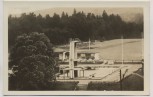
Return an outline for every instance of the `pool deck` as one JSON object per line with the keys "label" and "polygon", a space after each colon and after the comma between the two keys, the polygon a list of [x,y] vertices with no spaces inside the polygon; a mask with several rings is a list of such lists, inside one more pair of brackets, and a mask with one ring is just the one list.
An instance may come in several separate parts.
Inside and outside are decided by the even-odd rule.
{"label": "pool deck", "polygon": [[[102,77],[91,77],[93,78],[85,77],[79,77],[71,79],[67,77],[63,78],[57,78],[57,81],[63,81],[61,82],[68,81],[78,81],[79,82],[78,85],[87,84],[92,81],[93,82],[110,82],[114,81],[112,82],[117,81],[115,82],[119,81],[119,72],[121,69],[123,74],[125,70],[128,69],[129,69],[125,76],[125,77],[131,74],[139,68],[142,66],[138,64],[139,65],[132,65],[134,66],[130,65],[123,65],[118,68],[116,68],[116,70],[110,73],[109,73],[106,75]],[[128,66],[130,67],[127,67]]]}

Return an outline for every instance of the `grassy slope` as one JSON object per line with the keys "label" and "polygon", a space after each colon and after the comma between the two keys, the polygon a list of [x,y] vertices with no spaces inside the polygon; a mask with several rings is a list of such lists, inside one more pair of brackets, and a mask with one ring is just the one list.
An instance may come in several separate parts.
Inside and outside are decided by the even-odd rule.
{"label": "grassy slope", "polygon": [[[121,46],[122,41],[121,39],[118,39],[114,40],[106,41],[102,42],[98,42],[91,45],[91,49],[92,47],[91,51],[99,52],[101,57],[102,58],[106,59],[121,60],[122,58],[122,44]],[[123,42],[124,43],[123,46],[123,56],[124,60],[141,60],[143,56],[143,40],[141,39],[124,39]],[[85,49],[83,50],[87,50],[89,49]]]}
{"label": "grassy slope", "polygon": [[[105,59],[120,60],[122,59],[122,40],[120,39],[114,39],[116,40],[112,40],[101,42],[92,43],[91,46],[91,47],[90,51],[97,52],[99,52],[101,57],[101,58]],[[141,60],[143,57],[143,39],[124,39],[123,42],[124,43],[123,46],[123,56],[124,60]],[[79,45],[77,49],[80,51],[89,51],[88,47],[88,43],[80,45]],[[65,50],[69,50],[69,46],[68,45],[62,46],[64,45],[61,45],[56,48],[57,49],[63,49],[65,52]]]}

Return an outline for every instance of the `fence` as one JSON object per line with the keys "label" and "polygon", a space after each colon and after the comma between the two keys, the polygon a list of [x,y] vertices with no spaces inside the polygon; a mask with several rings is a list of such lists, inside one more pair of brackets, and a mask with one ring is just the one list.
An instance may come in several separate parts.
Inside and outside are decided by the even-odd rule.
{"label": "fence", "polygon": [[115,59],[114,64],[142,64],[142,60],[122,60],[124,61],[120,60],[116,60]]}
{"label": "fence", "polygon": [[[101,61],[89,62],[78,62],[78,64],[86,64],[90,65],[91,64],[142,64],[142,60],[122,60],[124,61],[120,60],[103,60],[105,61]],[[70,63],[68,62],[59,62],[59,64],[64,65],[66,65]]]}

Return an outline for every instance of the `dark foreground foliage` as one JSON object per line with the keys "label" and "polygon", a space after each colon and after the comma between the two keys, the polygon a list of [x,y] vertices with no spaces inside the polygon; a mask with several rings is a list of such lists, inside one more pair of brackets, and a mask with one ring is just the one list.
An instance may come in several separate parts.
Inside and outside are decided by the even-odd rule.
{"label": "dark foreground foliage", "polygon": [[71,81],[59,82],[58,81],[54,83],[49,83],[50,87],[51,85],[50,90],[52,90],[59,91],[57,90],[62,91],[73,90],[78,86],[76,85],[80,82],[75,81]]}
{"label": "dark foreground foliage", "polygon": [[120,86],[119,83],[113,82],[90,82],[88,85],[87,90],[104,90],[109,91],[114,90],[117,91],[115,90],[120,90]]}
{"label": "dark foreground foliage", "polygon": [[[126,78],[122,80],[122,91],[143,91],[144,89],[144,83],[143,78],[141,78],[138,76],[131,74],[133,75],[131,75]],[[103,90],[110,91],[121,91],[120,84],[119,82],[110,82],[112,83],[108,82],[90,82],[88,85],[87,90],[101,90],[105,91]]]}
{"label": "dark foreground foliage", "polygon": [[17,37],[15,44],[12,48],[10,53],[9,54],[9,68],[12,72],[13,73],[9,73],[9,89],[26,90],[38,90],[47,86],[47,82],[50,81],[54,81],[55,79],[55,74],[56,62],[54,58],[54,54],[52,49],[52,45],[50,42],[50,41],[46,35],[42,33],[32,32],[34,33],[27,34],[23,34]]}
{"label": "dark foreground foliage", "polygon": [[129,76],[123,80],[123,90],[126,91],[143,91],[144,89],[144,79],[136,75],[131,74],[133,75]]}
{"label": "dark foreground foliage", "polygon": [[9,88],[10,91],[41,91],[39,90],[44,91],[69,91],[67,90],[71,91],[75,90],[77,87],[78,82],[77,81],[73,81],[59,82],[58,81],[52,82],[46,82],[47,85],[42,86],[38,88],[39,87],[27,85],[28,88],[26,89],[17,89],[17,86],[16,88],[14,84],[17,82],[13,81],[12,80],[14,79],[10,79],[10,82],[12,82],[10,87]]}

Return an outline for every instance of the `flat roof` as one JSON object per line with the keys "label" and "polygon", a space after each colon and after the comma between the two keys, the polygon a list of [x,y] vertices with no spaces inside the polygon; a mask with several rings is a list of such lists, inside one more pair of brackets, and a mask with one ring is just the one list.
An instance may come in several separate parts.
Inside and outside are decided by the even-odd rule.
{"label": "flat roof", "polygon": [[[85,50],[77,50],[77,53],[87,53],[92,54],[97,53],[99,52]],[[58,53],[69,52],[69,50],[59,49],[54,49],[54,52]]]}
{"label": "flat roof", "polygon": [[[83,70],[85,68],[79,67],[74,67],[73,71],[74,70]],[[73,70],[70,68],[64,68],[64,70]]]}

